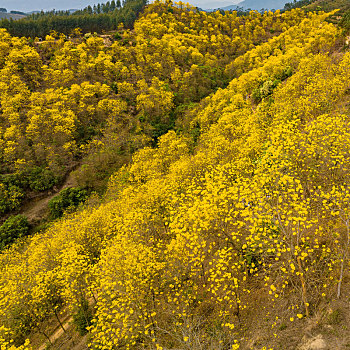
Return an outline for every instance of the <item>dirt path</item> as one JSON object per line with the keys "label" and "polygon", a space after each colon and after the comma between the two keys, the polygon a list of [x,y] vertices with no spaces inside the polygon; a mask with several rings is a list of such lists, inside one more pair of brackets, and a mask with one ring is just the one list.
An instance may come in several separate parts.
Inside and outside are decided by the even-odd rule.
{"label": "dirt path", "polygon": [[49,192],[48,192],[47,196],[43,197],[35,198],[26,203],[19,214],[26,216],[30,224],[34,224],[39,222],[48,215],[48,204],[50,200],[54,197],[61,191],[66,188],[76,186],[77,184],[71,173],[67,177],[63,184],[58,188]]}
{"label": "dirt path", "polygon": [[[59,327],[50,337],[50,341],[51,341],[53,345],[58,339],[62,337],[65,333],[61,327]],[[72,318],[69,318],[65,323],[64,321],[63,327],[66,331],[67,332],[71,326]],[[44,350],[47,348],[48,342],[44,342],[38,349],[39,350]]]}

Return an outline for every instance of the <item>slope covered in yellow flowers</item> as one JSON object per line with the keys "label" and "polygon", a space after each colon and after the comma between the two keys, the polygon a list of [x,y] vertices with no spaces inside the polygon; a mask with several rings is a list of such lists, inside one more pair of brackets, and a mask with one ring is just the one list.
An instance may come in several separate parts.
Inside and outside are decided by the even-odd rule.
{"label": "slope covered in yellow flowers", "polygon": [[[231,59],[223,55],[225,74],[232,79],[226,88],[220,88],[177,118],[177,129],[160,136],[157,147],[146,147],[134,153],[131,163],[119,169],[110,179],[102,202],[94,198],[75,214],[67,215],[48,229],[2,252],[0,256],[0,340],[2,349],[16,349],[33,331],[45,333],[45,319],[55,316],[59,319],[62,310],[85,320],[91,349],[286,349],[296,349],[302,338],[288,338],[282,330],[305,325],[320,306],[343,295],[343,287],[349,275],[350,221],[350,156],[349,107],[350,53],[345,48],[341,30],[326,21],[329,14],[313,13],[289,21],[279,35],[250,47]],[[141,92],[136,95],[137,103],[151,116],[157,110],[160,119],[167,113],[173,97],[157,75],[163,67],[173,67],[166,75],[179,73],[179,68],[145,60],[145,67],[155,74],[151,85],[141,80],[137,84]],[[149,15],[145,14],[135,25],[135,31],[143,30],[143,44],[164,59],[171,56],[153,45],[172,43],[170,31],[183,24],[172,18],[173,27],[158,25],[156,11]],[[179,40],[168,49],[185,51],[187,41],[194,40],[191,29],[208,25],[208,32],[216,30],[207,23],[197,23],[191,18]],[[184,100],[190,90],[201,99],[194,62],[177,81],[184,84],[186,74],[190,75],[185,92],[175,91]],[[223,44],[224,36],[212,34],[210,41],[214,52],[229,47]],[[128,107],[102,100],[97,108],[117,108],[119,114]],[[210,49],[204,54],[191,48],[190,56],[195,60],[210,59]],[[252,344],[255,326],[263,327],[265,337]],[[62,87],[56,87],[65,96],[76,89],[92,89],[82,83],[65,92]],[[232,24],[232,15],[226,14],[220,25]],[[179,9],[175,7],[167,7],[166,16],[172,16]],[[197,17],[189,8],[180,16]],[[97,82],[95,87],[108,94],[107,88]],[[150,106],[152,98],[165,102]],[[179,62],[184,55],[180,53],[172,62]],[[31,123],[41,113],[32,113]],[[299,11],[284,15],[293,18]],[[127,81],[119,83],[127,90]],[[46,78],[54,77],[54,70]],[[50,82],[60,84],[60,79]]]}
{"label": "slope covered in yellow flowers", "polygon": [[154,3],[146,8],[132,30],[124,30],[122,24],[117,32],[102,37],[94,33],[86,33],[83,37],[78,30],[72,31],[71,38],[53,31],[45,40],[12,37],[2,28],[0,32],[0,100],[1,104],[0,137],[0,214],[6,215],[19,209],[26,199],[35,197],[60,185],[69,171],[78,165],[82,165],[76,175],[80,186],[86,186],[94,190],[103,191],[109,176],[129,160],[135,150],[157,143],[159,136],[176,127],[177,121],[182,120],[185,112],[202,99],[220,88],[226,87],[231,78],[230,71],[225,68],[233,60],[253,47],[276,36],[309,16],[299,9],[281,14],[269,12],[262,14],[255,11],[240,17],[235,13],[204,13],[186,4],[174,5],[170,1]]}

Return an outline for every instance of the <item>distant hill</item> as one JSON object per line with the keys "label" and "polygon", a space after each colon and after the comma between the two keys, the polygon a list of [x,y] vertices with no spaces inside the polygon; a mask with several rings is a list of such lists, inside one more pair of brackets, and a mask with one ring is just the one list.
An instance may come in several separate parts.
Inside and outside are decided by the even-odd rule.
{"label": "distant hill", "polygon": [[309,10],[322,10],[327,12],[331,11],[335,9],[340,9],[339,15],[350,9],[350,0],[304,0],[293,2],[295,1],[277,0],[244,0],[239,3],[223,7],[219,7],[223,10],[235,10],[239,8],[256,10],[267,9],[283,9],[286,4],[290,5],[290,8],[298,7],[302,7]]}
{"label": "distant hill", "polygon": [[[77,11],[79,11],[79,9],[68,9],[67,11],[72,14],[73,13]],[[34,14],[38,14],[42,12],[40,11],[32,11],[28,12],[29,15]]]}
{"label": "distant hill", "polygon": [[15,20],[21,19],[27,16],[23,15],[10,13],[0,12],[0,19],[4,19],[5,18],[9,19],[11,18]]}
{"label": "distant hill", "polygon": [[237,5],[228,5],[230,6],[220,7],[219,8],[225,11],[236,10],[240,7]]}
{"label": "distant hill", "polygon": [[288,10],[298,7],[302,8],[307,11],[316,11],[320,10],[322,11],[329,12],[337,9],[340,10],[328,18],[328,21],[337,24],[340,22],[346,13],[349,13],[350,9],[350,0],[300,0],[292,3],[292,1],[286,4],[285,9]]}
{"label": "distant hill", "polygon": [[280,9],[284,8],[285,3],[289,1],[283,0],[244,0],[237,5],[235,6],[242,7],[245,9],[259,10],[263,8],[266,9]]}
{"label": "distant hill", "polygon": [[311,10],[321,9],[319,10],[328,11],[326,12],[331,11],[335,9],[340,9],[340,13],[342,13],[348,10],[350,10],[350,1],[348,0],[317,0],[306,6],[304,7]]}
{"label": "distant hill", "polygon": [[268,9],[282,9],[287,1],[285,0],[245,0],[239,3],[219,8],[225,11],[228,10],[236,10],[240,8],[243,8],[244,10],[249,9],[255,10]]}
{"label": "distant hill", "polygon": [[17,0],[1,0],[0,7],[8,8],[8,11],[12,10],[16,10],[25,12],[29,12],[38,10],[38,11],[42,10],[46,11],[55,9],[58,10],[64,10],[74,8],[80,9],[98,2],[93,0],[33,0],[29,1]]}

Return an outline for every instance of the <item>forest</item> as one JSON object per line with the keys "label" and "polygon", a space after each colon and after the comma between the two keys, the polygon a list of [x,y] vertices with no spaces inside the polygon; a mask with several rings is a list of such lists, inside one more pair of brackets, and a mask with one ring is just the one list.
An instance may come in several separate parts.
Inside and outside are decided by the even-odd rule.
{"label": "forest", "polygon": [[5,28],[10,34],[15,36],[38,37],[44,37],[53,31],[68,35],[75,29],[78,28],[85,33],[92,32],[96,32],[100,33],[111,30],[116,30],[121,22],[126,28],[131,28],[138,15],[146,5],[147,0],[126,0],[121,3],[120,0],[113,1],[101,4],[99,3],[93,7],[89,6],[82,10],[77,10],[72,13],[69,11],[53,11],[34,13],[18,20],[6,19],[0,20],[0,28]]}
{"label": "forest", "polygon": [[[270,12],[204,12],[186,3],[158,0],[149,5],[138,0],[128,0],[121,4],[113,1],[104,6],[91,7],[76,13],[41,13],[20,21],[1,22],[0,36],[0,350],[72,349],[229,350],[259,350],[312,349],[313,340],[340,350],[350,346],[348,301],[350,297],[350,12],[346,8],[321,10],[294,6],[290,10]],[[45,28],[41,39],[26,32],[32,22]],[[44,214],[34,218],[27,214],[41,201],[45,202]],[[114,20],[110,27],[90,26],[105,15]],[[50,27],[55,20],[60,24],[72,20],[67,27]],[[86,31],[80,21],[87,17]],[[132,12],[130,23],[124,20]]]}

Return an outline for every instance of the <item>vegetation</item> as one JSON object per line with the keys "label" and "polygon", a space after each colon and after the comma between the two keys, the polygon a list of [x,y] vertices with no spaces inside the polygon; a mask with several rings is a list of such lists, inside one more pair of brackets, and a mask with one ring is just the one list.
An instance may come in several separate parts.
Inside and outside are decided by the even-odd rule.
{"label": "vegetation", "polygon": [[304,7],[313,3],[317,1],[318,0],[300,0],[298,1],[294,0],[293,2],[289,2],[285,4],[284,9],[288,11],[292,9]]}
{"label": "vegetation", "polygon": [[7,219],[0,227],[0,250],[1,250],[10,245],[18,239],[27,235],[29,230],[29,225],[26,217],[20,215],[12,216]]}
{"label": "vegetation", "polygon": [[[255,43],[261,43],[282,32],[289,23],[300,23],[306,16],[298,9],[280,16],[279,12],[260,14],[254,11],[245,17],[238,17],[236,13],[223,15],[219,12],[208,14],[187,6],[177,7],[169,3],[157,3],[147,9],[133,31],[126,30],[119,32],[116,40],[111,37],[106,39],[90,34],[83,36],[76,30],[74,39],[70,40],[55,32],[31,46],[31,39],[11,37],[5,30],[1,31],[2,55],[0,61],[1,78],[0,83],[2,119],[0,133],[0,172],[4,174],[0,180],[8,194],[3,196],[2,212],[18,208],[23,198],[30,191],[46,191],[59,184],[69,170],[78,163],[83,164],[75,174],[80,185],[103,191],[110,175],[125,163],[129,162],[134,151],[147,145],[155,145],[159,137],[171,129],[181,129],[187,110],[214,91],[227,85],[231,75],[226,72],[226,67],[232,60],[248,50]],[[53,18],[57,16],[41,15],[36,20]],[[64,18],[79,18],[74,15]]]}
{"label": "vegetation", "polygon": [[12,185],[7,185],[1,182],[0,187],[0,213],[2,214],[15,209],[20,205],[24,196],[24,194],[20,188],[16,186]]}
{"label": "vegetation", "polygon": [[47,168],[35,166],[29,166],[11,174],[4,174],[0,175],[0,214],[15,210],[19,208],[27,193],[34,191],[35,192],[40,192],[49,190],[60,181],[60,177],[53,174],[53,171]]}
{"label": "vegetation", "polygon": [[49,201],[50,215],[52,219],[56,219],[61,217],[65,211],[69,210],[73,210],[77,208],[79,204],[84,202],[88,198],[88,194],[87,190],[80,188],[67,188],[62,190],[59,194]]}
{"label": "vegetation", "polygon": [[329,12],[335,10],[339,10],[332,16],[330,16],[327,20],[338,25],[340,21],[342,24],[344,27],[344,20],[343,19],[346,13],[346,12],[350,11],[350,5],[349,1],[345,0],[305,0],[295,1],[294,2],[286,3],[284,10],[289,10],[297,8],[303,8],[304,11],[322,11]]}
{"label": "vegetation", "polygon": [[340,23],[341,27],[343,27],[347,35],[348,34],[350,33],[350,10],[345,13],[345,14],[342,18],[341,22]]}
{"label": "vegetation", "polygon": [[311,10],[317,10],[315,9],[326,11],[331,11],[335,9],[339,9],[338,15],[344,13],[345,11],[350,9],[350,5],[348,1],[344,0],[320,0],[316,1],[313,1],[306,7]]}
{"label": "vegetation", "polygon": [[51,11],[34,14],[18,20],[4,19],[0,21],[0,27],[6,28],[9,33],[16,36],[44,37],[54,31],[70,35],[75,28],[80,28],[84,33],[91,32],[98,32],[118,29],[118,24],[122,23],[128,28],[132,28],[134,22],[138,15],[146,5],[146,0],[125,0],[122,7],[119,0],[116,5],[114,1],[103,4],[99,4],[92,9],[90,5],[84,10],[71,13],[68,11]]}
{"label": "vegetation", "polygon": [[[68,39],[54,32],[41,43],[13,37],[5,30],[0,31],[1,166],[3,191],[30,191],[18,182],[20,172],[30,175],[26,186],[39,192],[54,185],[56,176],[62,176],[77,163],[83,165],[74,172],[80,186],[103,187],[108,178],[102,201],[90,201],[77,212],[62,213],[85,199],[88,193],[82,188],[67,188],[49,202],[53,217],[61,218],[20,245],[14,244],[0,253],[0,345],[5,349],[31,349],[27,339],[33,333],[48,337],[46,326],[47,320],[55,317],[59,323],[63,312],[70,314],[81,335],[87,332],[90,349],[249,349],[254,332],[253,323],[264,329],[265,335],[257,346],[261,348],[284,348],[283,330],[304,325],[320,305],[343,295],[345,281],[350,273],[350,186],[349,99],[350,59],[342,29],[326,20],[336,12],[305,12],[299,9],[263,13],[253,12],[240,17],[235,13],[204,13],[186,4],[157,1],[145,8],[131,31],[121,29],[109,42],[94,34]],[[329,315],[329,322],[340,323],[344,315],[340,311]],[[290,346],[297,349],[299,339],[289,339]]]}
{"label": "vegetation", "polygon": [[89,328],[92,324],[93,315],[90,304],[89,303],[86,299],[82,299],[81,304],[77,307],[76,311],[73,315],[73,320],[76,327],[81,336],[85,335],[88,331],[88,326]]}

